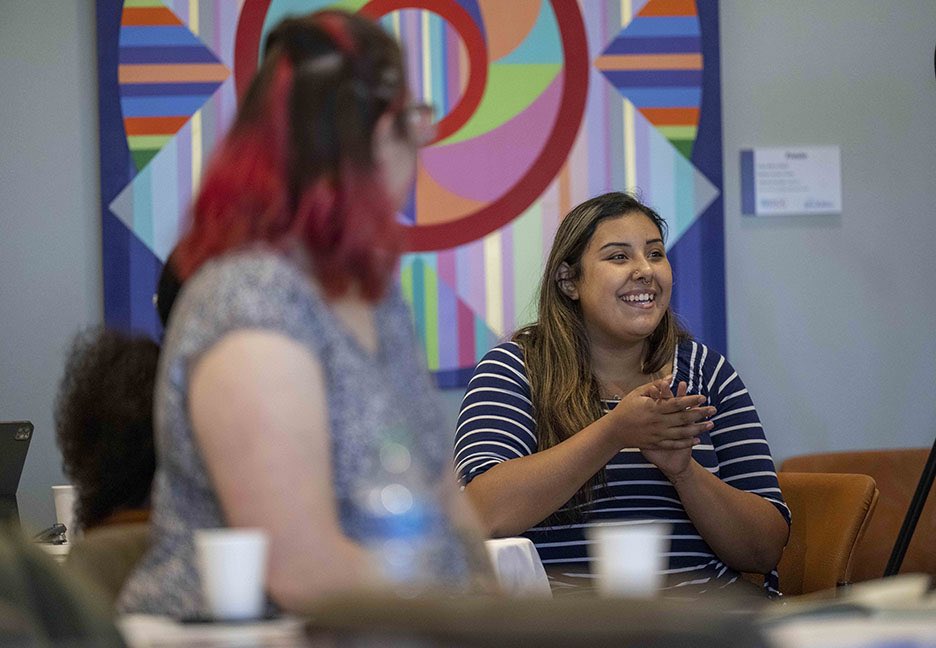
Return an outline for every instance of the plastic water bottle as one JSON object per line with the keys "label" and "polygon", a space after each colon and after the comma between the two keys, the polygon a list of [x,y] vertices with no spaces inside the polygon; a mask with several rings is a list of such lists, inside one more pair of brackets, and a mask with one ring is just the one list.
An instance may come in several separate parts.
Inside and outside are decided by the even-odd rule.
{"label": "plastic water bottle", "polygon": [[419,466],[414,463],[406,435],[397,429],[383,433],[379,446],[379,462],[374,472],[359,479],[354,492],[355,507],[357,511],[359,539],[371,553],[377,573],[400,596],[416,596],[433,586],[439,575],[434,566],[441,550],[439,530],[442,523],[442,516],[434,490]]}

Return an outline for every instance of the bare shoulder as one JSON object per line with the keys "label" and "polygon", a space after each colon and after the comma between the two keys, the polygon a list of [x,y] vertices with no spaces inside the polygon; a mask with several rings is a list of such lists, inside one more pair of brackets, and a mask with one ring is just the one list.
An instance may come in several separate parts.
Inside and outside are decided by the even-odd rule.
{"label": "bare shoulder", "polygon": [[221,434],[228,438],[232,436],[251,438],[272,428],[286,434],[325,426],[327,408],[323,371],[319,360],[309,348],[294,339],[275,331],[256,329],[244,329],[229,333],[198,359],[192,370],[189,391],[189,412],[197,437]]}
{"label": "bare shoulder", "polygon": [[239,329],[226,334],[201,356],[192,367],[192,390],[207,381],[218,382],[230,390],[243,393],[276,391],[284,388],[308,390],[321,385],[322,373],[319,361],[313,350],[286,334],[270,329]]}

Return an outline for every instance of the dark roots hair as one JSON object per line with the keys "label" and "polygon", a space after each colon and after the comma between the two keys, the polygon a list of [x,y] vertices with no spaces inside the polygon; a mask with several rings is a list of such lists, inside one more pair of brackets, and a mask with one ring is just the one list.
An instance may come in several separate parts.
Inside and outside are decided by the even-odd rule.
{"label": "dark roots hair", "polygon": [[63,456],[63,470],[76,488],[76,520],[81,529],[96,526],[118,510],[146,506],[155,469],[155,455],[153,437],[153,394],[159,348],[152,340],[142,337],[133,337],[111,330],[92,329],[77,336],[72,344],[55,406],[56,438]]}

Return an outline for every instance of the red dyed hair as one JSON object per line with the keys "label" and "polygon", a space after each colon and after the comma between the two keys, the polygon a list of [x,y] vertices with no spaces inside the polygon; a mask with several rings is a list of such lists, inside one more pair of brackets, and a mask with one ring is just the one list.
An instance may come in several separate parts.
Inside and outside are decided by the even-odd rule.
{"label": "red dyed hair", "polygon": [[366,299],[376,300],[386,291],[402,249],[403,230],[397,221],[373,157],[373,132],[379,116],[401,111],[406,95],[401,56],[396,42],[379,27],[364,17],[337,11],[327,11],[282,21],[267,38],[263,65],[249,88],[234,124],[208,167],[192,209],[190,228],[178,244],[176,271],[184,281],[206,261],[221,254],[259,242],[285,248],[297,243],[307,251],[315,277],[328,297],[338,297],[355,284]]}

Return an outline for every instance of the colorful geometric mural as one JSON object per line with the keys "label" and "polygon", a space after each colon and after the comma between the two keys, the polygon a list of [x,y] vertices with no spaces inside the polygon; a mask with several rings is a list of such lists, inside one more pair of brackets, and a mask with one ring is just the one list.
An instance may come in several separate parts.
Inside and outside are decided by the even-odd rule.
{"label": "colorful geometric mural", "polygon": [[701,51],[701,29],[693,0],[650,0],[594,62],[605,76],[638,110],[661,133],[687,158],[691,159],[692,146],[695,141],[702,95],[702,81],[703,59]]}
{"label": "colorful geometric mural", "polygon": [[214,93],[231,73],[194,34],[159,0],[128,0],[124,3],[120,29],[118,74],[121,110],[129,148],[137,170],[141,170]]}
{"label": "colorful geometric mural", "polygon": [[[122,14],[107,0],[98,0],[102,141],[102,183],[104,202],[106,316],[109,324],[158,332],[149,299],[159,266],[178,238],[202,165],[234,115],[236,97],[255,70],[264,34],[284,15],[333,5],[378,18],[404,45],[412,93],[437,107],[439,138],[421,152],[412,199],[400,217],[409,227],[411,252],[401,261],[401,281],[425,348],[427,362],[441,387],[463,385],[478,357],[515,328],[531,320],[540,270],[558,221],[574,204],[607,190],[634,189],[666,218],[670,228],[669,251],[677,278],[674,306],[697,336],[718,348],[725,348],[717,9],[715,3],[686,0],[550,0],[241,0],[140,0],[124,2]],[[182,109],[171,97],[211,95],[207,101],[186,103],[194,112],[175,133],[159,133],[164,139],[136,140],[123,82],[128,14],[145,7],[151,20],[175,18],[172,42],[161,48],[151,38],[146,64],[161,67],[163,89],[147,88],[169,108],[161,117]],[[179,70],[180,47],[191,57],[213,58],[215,79],[194,81],[169,71]]]}

